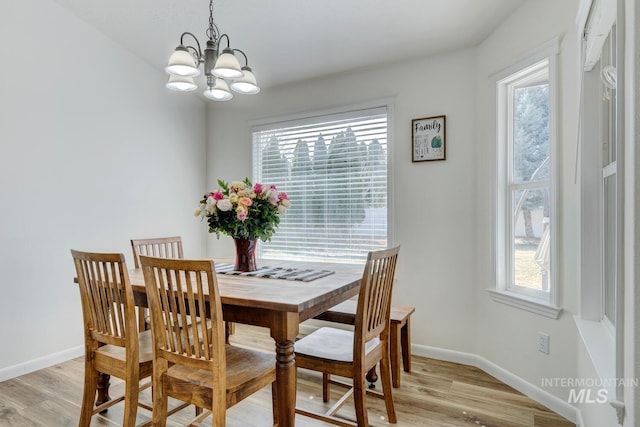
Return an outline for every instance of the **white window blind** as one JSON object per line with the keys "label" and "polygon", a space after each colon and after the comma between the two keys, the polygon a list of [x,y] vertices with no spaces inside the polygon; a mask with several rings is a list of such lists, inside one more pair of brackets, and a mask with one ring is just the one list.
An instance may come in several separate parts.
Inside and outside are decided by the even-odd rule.
{"label": "white window blind", "polygon": [[327,260],[335,262],[356,262],[365,260],[368,251],[387,248],[387,173],[388,167],[387,144],[387,107],[376,108],[324,115],[261,125],[253,127],[253,169],[254,181],[277,186],[278,190],[288,193],[292,206],[282,218],[276,234],[270,242],[259,245],[259,257],[269,259]]}

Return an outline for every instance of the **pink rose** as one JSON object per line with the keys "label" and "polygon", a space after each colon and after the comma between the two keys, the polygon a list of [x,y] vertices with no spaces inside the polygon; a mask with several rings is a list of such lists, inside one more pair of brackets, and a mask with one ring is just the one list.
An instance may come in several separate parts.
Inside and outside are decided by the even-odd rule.
{"label": "pink rose", "polygon": [[215,200],[222,200],[224,197],[222,193],[219,190],[212,194],[212,195]]}
{"label": "pink rose", "polygon": [[254,186],[254,192],[258,194],[260,194],[262,192],[263,188],[262,184],[258,183],[257,182]]}
{"label": "pink rose", "polygon": [[280,192],[278,195],[279,199],[282,200],[287,200],[289,199],[287,194],[285,193],[287,192]]}
{"label": "pink rose", "polygon": [[270,201],[268,202],[274,206],[277,206],[279,202],[278,193],[273,189],[271,189],[267,191],[266,196],[266,198]]}
{"label": "pink rose", "polygon": [[243,221],[246,219],[247,215],[248,214],[244,211],[237,211],[237,216],[238,220]]}

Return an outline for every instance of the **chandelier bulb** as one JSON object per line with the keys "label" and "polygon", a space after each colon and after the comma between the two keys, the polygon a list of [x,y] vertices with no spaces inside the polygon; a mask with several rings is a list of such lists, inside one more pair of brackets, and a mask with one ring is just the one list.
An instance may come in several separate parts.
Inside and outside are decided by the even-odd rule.
{"label": "chandelier bulb", "polygon": [[230,84],[231,89],[238,93],[247,94],[255,94],[259,92],[260,88],[258,87],[256,79],[250,67],[244,66],[242,69],[244,75],[240,78],[233,81]]}
{"label": "chandelier bulb", "polygon": [[184,92],[196,90],[197,86],[192,77],[175,75],[170,75],[168,82],[166,83],[166,87],[171,90]]}
{"label": "chandelier bulb", "polygon": [[169,62],[165,70],[168,74],[182,76],[194,77],[200,74],[200,72],[197,66],[195,59],[183,45],[179,45],[174,51],[170,57]]}
{"label": "chandelier bulb", "polygon": [[218,58],[211,73],[217,77],[228,79],[232,79],[241,78],[244,74],[237,59],[236,58],[232,49],[226,47]]}
{"label": "chandelier bulb", "polygon": [[217,101],[226,101],[232,99],[233,95],[229,88],[227,84],[224,80],[220,78],[215,78],[215,84],[212,86],[209,84],[203,95],[208,98]]}

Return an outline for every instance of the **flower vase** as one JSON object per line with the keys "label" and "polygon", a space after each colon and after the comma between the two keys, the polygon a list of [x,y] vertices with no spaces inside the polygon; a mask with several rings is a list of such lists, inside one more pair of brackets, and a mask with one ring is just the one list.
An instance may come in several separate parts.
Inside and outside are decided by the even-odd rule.
{"label": "flower vase", "polygon": [[236,251],[236,256],[234,269],[235,271],[248,272],[257,270],[256,255],[257,239],[234,238],[234,240]]}

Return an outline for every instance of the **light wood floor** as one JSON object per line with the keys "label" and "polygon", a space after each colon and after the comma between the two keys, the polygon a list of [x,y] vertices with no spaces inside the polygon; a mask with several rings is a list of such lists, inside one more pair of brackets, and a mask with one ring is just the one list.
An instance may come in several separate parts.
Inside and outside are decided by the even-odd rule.
{"label": "light wood floor", "polygon": [[[402,373],[402,387],[393,391],[398,421],[397,426],[425,426],[448,427],[454,426],[517,427],[562,427],[575,425],[476,368],[414,356],[411,373]],[[0,427],[56,427],[77,426],[82,393],[84,358],[77,358],[61,364],[0,383]],[[227,426],[269,426],[271,419],[271,392],[269,386],[227,411]],[[324,406],[321,395],[320,377],[312,372],[299,370],[297,406],[316,410]],[[232,341],[235,345],[243,345],[272,350],[273,344],[265,329],[237,325]],[[369,397],[369,419],[372,426],[394,425],[386,422],[383,401]],[[92,426],[120,426],[122,409],[120,404],[112,408],[103,416],[94,416]],[[193,409],[189,408],[173,416],[167,425],[176,427],[193,415]],[[296,424],[303,427],[316,427],[329,425],[297,415]],[[338,414],[355,421],[353,406],[348,402]],[[122,390],[122,381],[111,379],[112,397]],[[148,421],[150,414],[139,408],[139,422]],[[143,399],[150,401],[149,390],[143,392]],[[334,399],[341,390],[336,388]]]}

